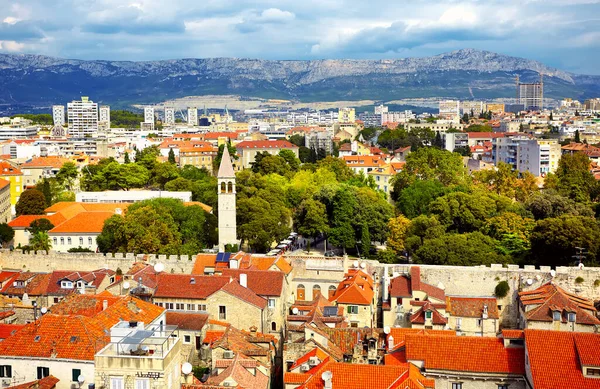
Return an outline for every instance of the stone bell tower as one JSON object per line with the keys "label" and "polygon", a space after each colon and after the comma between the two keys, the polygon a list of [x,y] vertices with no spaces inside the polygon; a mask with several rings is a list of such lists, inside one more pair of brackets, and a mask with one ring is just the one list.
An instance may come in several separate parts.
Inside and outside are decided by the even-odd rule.
{"label": "stone bell tower", "polygon": [[218,221],[219,243],[219,251],[224,251],[225,244],[238,244],[236,224],[236,190],[235,175],[227,145],[225,145],[217,177],[218,179]]}

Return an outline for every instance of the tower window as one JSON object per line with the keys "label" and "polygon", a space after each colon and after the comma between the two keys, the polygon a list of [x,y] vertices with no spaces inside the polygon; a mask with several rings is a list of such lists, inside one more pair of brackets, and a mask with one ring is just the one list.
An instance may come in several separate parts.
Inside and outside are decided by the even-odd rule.
{"label": "tower window", "polygon": [[228,188],[227,192],[229,193],[233,193],[233,184],[230,180],[230,182],[228,182]]}
{"label": "tower window", "polygon": [[223,182],[221,184],[221,193],[225,193],[226,191],[226,184],[227,183]]}

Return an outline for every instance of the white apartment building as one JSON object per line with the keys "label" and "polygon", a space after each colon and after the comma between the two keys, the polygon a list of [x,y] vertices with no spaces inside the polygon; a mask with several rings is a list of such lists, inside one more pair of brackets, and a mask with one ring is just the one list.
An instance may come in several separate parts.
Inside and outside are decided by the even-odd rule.
{"label": "white apartment building", "polygon": [[165,107],[164,110],[164,124],[174,124],[175,122],[175,111],[174,107]]}
{"label": "white apartment building", "polygon": [[97,133],[98,129],[98,105],[85,96],[81,96],[81,101],[73,101],[67,104],[69,135],[75,138],[82,138],[91,137]]}
{"label": "white apartment building", "polygon": [[449,118],[451,119],[455,117],[460,115],[460,101],[456,100],[440,100],[439,105],[439,116],[442,118]]}
{"label": "white apartment building", "polygon": [[99,107],[99,122],[106,124],[108,124],[108,127],[110,127],[110,106],[104,105],[103,105]]}
{"label": "white apartment building", "polygon": [[374,113],[377,114],[382,115],[380,114],[388,113],[389,109],[389,107],[382,104],[378,106],[375,106],[374,109]]}
{"label": "white apartment building", "polygon": [[466,113],[469,114],[474,113],[472,114],[476,116],[478,115],[486,110],[486,104],[482,101],[461,101],[460,104],[460,110],[463,115]]}
{"label": "white apartment building", "polygon": [[406,123],[410,120],[416,118],[416,116],[411,110],[406,110],[402,112],[386,112],[381,114],[381,124],[388,123]]}
{"label": "white apartment building", "polygon": [[537,176],[545,176],[547,173],[556,171],[561,154],[561,145],[555,140],[527,139],[518,141],[517,152],[518,159],[517,162],[517,167],[520,172],[528,171]]}
{"label": "white apartment building", "polygon": [[355,112],[355,108],[340,108],[338,112],[338,121],[341,123],[354,123],[356,118]]}
{"label": "white apartment building", "polygon": [[28,138],[37,136],[38,131],[36,127],[27,127],[5,126],[0,126],[0,140],[7,140],[23,138]]}
{"label": "white apartment building", "polygon": [[144,110],[144,120],[141,124],[140,127],[145,130],[152,131],[154,130],[155,117],[154,112],[154,108],[152,107],[145,107]]}
{"label": "white apartment building", "polygon": [[196,107],[192,107],[188,108],[188,125],[195,126],[199,125],[198,124],[198,111]]}
{"label": "white apartment building", "polygon": [[52,110],[53,122],[54,126],[63,126],[65,123],[65,107],[62,105],[54,105],[52,106]]}

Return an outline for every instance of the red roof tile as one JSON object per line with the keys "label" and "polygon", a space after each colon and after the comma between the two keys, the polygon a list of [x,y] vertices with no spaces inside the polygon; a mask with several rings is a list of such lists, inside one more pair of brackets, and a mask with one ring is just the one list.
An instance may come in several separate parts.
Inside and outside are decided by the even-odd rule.
{"label": "red roof tile", "polygon": [[22,329],[25,325],[11,324],[0,324],[0,339],[5,339],[15,334],[18,330]]}
{"label": "red roof tile", "polygon": [[56,385],[60,380],[52,375],[48,376],[38,380],[25,383],[13,386],[8,387],[7,389],[52,389],[56,387]]}
{"label": "red roof tile", "polygon": [[0,189],[6,188],[5,187],[10,185],[10,181],[0,178]]}
{"label": "red roof tile", "polygon": [[230,282],[223,286],[220,290],[238,298],[259,308],[263,309],[268,305],[268,301],[254,293],[251,289],[243,287],[235,280]]}
{"label": "red roof tile", "polygon": [[487,307],[488,318],[495,319],[499,319],[499,315],[496,298],[479,298],[448,296],[446,298],[446,312],[455,317],[464,317],[481,318],[484,311],[484,307]]}
{"label": "red roof tile", "polygon": [[247,287],[252,290],[256,294],[262,296],[275,296],[280,297],[282,293],[284,278],[284,273],[279,271],[257,270],[224,269],[222,270],[222,276],[231,277],[235,279],[239,282],[241,274],[245,274],[247,279]]}
{"label": "red roof tile", "polygon": [[201,331],[205,324],[207,323],[209,315],[208,314],[194,313],[178,312],[174,312],[168,311],[166,314],[166,325],[177,325],[179,330]]}
{"label": "red roof tile", "polygon": [[32,222],[36,220],[42,219],[46,219],[51,222],[55,227],[67,220],[61,213],[57,213],[52,215],[23,215],[19,216],[7,224],[13,228],[29,228]]}
{"label": "red roof tile", "polygon": [[185,298],[194,299],[205,299],[217,291],[230,282],[230,277],[175,274],[162,273],[157,276],[157,286],[153,296],[158,297]]}
{"label": "red roof tile", "polygon": [[350,269],[338,286],[335,292],[330,299],[330,301],[345,304],[370,305],[372,302],[374,294],[372,277],[363,271],[355,269]]}
{"label": "red roof tile", "polygon": [[76,233],[85,233],[98,234],[102,232],[105,220],[116,214],[113,212],[81,212],[49,231],[49,234]]}

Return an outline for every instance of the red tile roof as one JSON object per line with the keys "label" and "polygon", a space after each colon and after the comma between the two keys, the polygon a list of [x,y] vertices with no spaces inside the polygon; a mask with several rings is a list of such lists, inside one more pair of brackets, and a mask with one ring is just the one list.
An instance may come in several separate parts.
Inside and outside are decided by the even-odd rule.
{"label": "red tile roof", "polygon": [[505,339],[524,339],[524,332],[523,330],[519,330],[503,329],[502,332],[502,337]]}
{"label": "red tile roof", "polygon": [[191,274],[200,275],[205,275],[205,268],[209,267],[210,268],[215,268],[217,254],[197,254],[193,269]]}
{"label": "red tile roof", "polygon": [[38,380],[25,383],[13,386],[8,387],[7,389],[52,389],[56,387],[56,385],[60,380],[52,375],[48,376]]}
{"label": "red tile roof", "polygon": [[0,178],[0,189],[6,188],[5,187],[10,185],[10,181],[3,179]]}
{"label": "red tile roof", "polygon": [[407,277],[402,275],[392,279],[390,283],[389,289],[391,297],[412,297],[411,279]]}
{"label": "red tile roof", "polygon": [[116,214],[113,212],[81,212],[50,230],[48,234],[100,234],[104,225],[105,220]]}
{"label": "red tile roof", "polygon": [[256,294],[260,296],[273,296],[280,297],[282,293],[284,278],[284,273],[279,271],[257,270],[224,269],[223,269],[222,272],[222,276],[231,277],[235,279],[239,282],[241,274],[245,274],[247,279],[247,287],[253,291]]}
{"label": "red tile roof", "polygon": [[154,295],[155,297],[174,298],[205,299],[217,291],[230,282],[230,277],[193,275],[177,274],[162,273],[157,276],[157,286]]}
{"label": "red tile roof", "polygon": [[358,269],[350,269],[338,286],[335,292],[330,299],[330,301],[345,304],[370,305],[372,302],[374,294],[373,285],[373,280],[371,276],[363,271]]}
{"label": "red tile roof", "polygon": [[18,330],[22,329],[25,325],[13,324],[0,324],[0,339],[5,339],[15,334]]}
{"label": "red tile roof", "polygon": [[166,325],[177,325],[179,330],[201,331],[205,324],[207,323],[209,315],[207,314],[196,313],[174,312],[168,311],[166,314]]}
{"label": "red tile roof", "polygon": [[582,362],[591,362],[600,367],[598,363],[598,347],[600,335],[569,332],[538,330],[525,330],[525,340],[534,388],[577,388],[600,389],[600,379],[588,377],[583,376]]}
{"label": "red tile roof", "polygon": [[0,161],[0,176],[22,176],[23,174],[21,170],[4,161]]}
{"label": "red tile roof", "polygon": [[474,298],[468,297],[446,296],[446,312],[455,317],[464,317],[481,318],[484,311],[484,307],[487,307],[488,318],[495,319],[499,319],[499,312],[497,308],[497,302],[496,298],[488,297],[490,298]]}
{"label": "red tile roof", "polygon": [[431,323],[435,325],[442,325],[447,324],[448,319],[441,315],[433,305],[427,300],[421,307],[421,308],[411,315],[410,318],[411,323],[424,324],[426,323],[425,313],[430,310],[432,313]]}
{"label": "red tile roof", "polygon": [[[406,335],[412,335],[419,334],[433,336],[456,336],[456,332],[449,330],[429,330],[414,328],[405,328],[391,327],[389,335],[387,336],[387,340],[388,348],[392,348],[394,350],[405,346]],[[393,344],[390,344],[390,337],[394,338],[393,339]]]}
{"label": "red tile roof", "polygon": [[55,227],[67,220],[61,213],[57,213],[49,216],[47,215],[23,215],[19,216],[7,224],[13,228],[22,229],[29,228],[32,222],[43,218],[49,220]]}
{"label": "red tile roof", "polygon": [[525,371],[524,356],[524,349],[519,347],[504,347],[503,339],[492,337],[442,336],[406,335],[406,356],[409,361],[423,361],[425,370],[459,371],[481,373],[501,373],[523,375]]}
{"label": "red tile roof", "polygon": [[48,156],[46,157],[35,157],[21,165],[21,168],[29,168],[50,167],[60,169],[65,163],[70,161],[70,159],[57,156]]}
{"label": "red tile roof", "polygon": [[572,312],[576,313],[576,323],[587,325],[600,325],[600,321],[595,315],[596,309],[592,301],[569,292],[559,287],[551,282],[549,282],[532,291],[527,291],[519,292],[519,298],[521,305],[525,307],[525,315],[528,321],[542,321],[549,322],[553,321],[553,311],[557,310],[561,312],[561,318],[562,322],[567,322],[567,317],[566,313]]}
{"label": "red tile roof", "polygon": [[61,280],[68,280],[74,283],[80,281],[85,282],[88,287],[98,288],[105,279],[110,276],[115,275],[115,271],[108,269],[102,269],[90,272],[72,271],[52,271],[50,279],[45,294],[50,295],[65,295],[80,291],[76,286],[70,289],[61,287]]}
{"label": "red tile roof", "polygon": [[270,149],[274,148],[281,149],[298,149],[298,146],[295,145],[286,140],[257,140],[255,141],[243,141],[235,145],[236,149]]}
{"label": "red tile roof", "polygon": [[243,287],[235,280],[230,282],[223,286],[220,290],[238,298],[259,308],[263,309],[268,305],[268,301],[254,293],[251,289]]}

